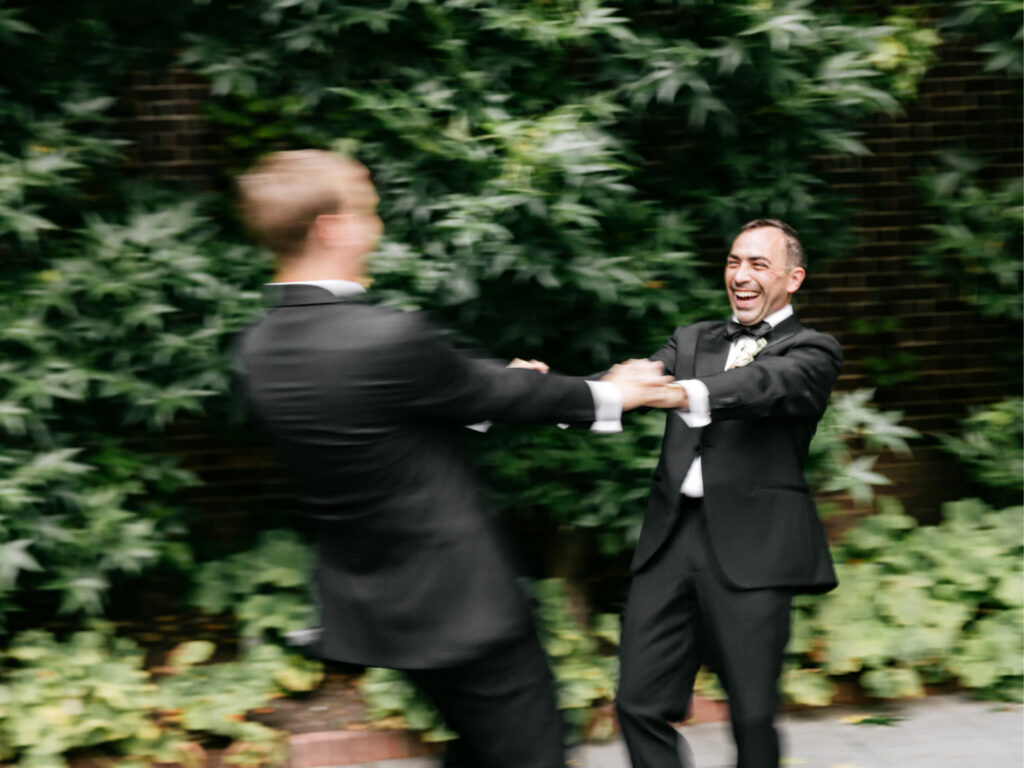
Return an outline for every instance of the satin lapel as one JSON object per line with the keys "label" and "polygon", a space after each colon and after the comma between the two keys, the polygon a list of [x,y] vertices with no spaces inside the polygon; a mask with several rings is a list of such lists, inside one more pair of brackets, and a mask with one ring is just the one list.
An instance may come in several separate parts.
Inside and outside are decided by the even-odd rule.
{"label": "satin lapel", "polygon": [[696,348],[694,372],[696,377],[707,376],[724,371],[730,345],[724,336],[725,322],[713,326],[699,335]]}
{"label": "satin lapel", "polygon": [[794,314],[785,320],[773,329],[769,337],[769,341],[764,348],[759,354],[771,353],[772,348],[791,338],[801,331],[804,328]]}

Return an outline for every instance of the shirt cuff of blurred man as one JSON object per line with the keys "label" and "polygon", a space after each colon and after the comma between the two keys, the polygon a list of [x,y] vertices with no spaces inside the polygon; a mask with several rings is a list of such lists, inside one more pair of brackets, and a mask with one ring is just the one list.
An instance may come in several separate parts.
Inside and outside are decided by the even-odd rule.
{"label": "shirt cuff of blurred man", "polygon": [[594,402],[595,418],[590,428],[594,432],[612,433],[622,431],[621,420],[623,402],[621,392],[614,383],[603,381],[585,381],[590,388]]}
{"label": "shirt cuff of blurred man", "polygon": [[[592,431],[606,433],[621,432],[622,397],[619,388],[610,382],[594,381],[585,381],[589,388],[594,402],[595,418],[590,428]],[[492,421],[485,421],[465,426],[466,428],[482,433],[486,433],[492,425]],[[559,423],[558,427],[564,429],[568,428],[569,424]]]}

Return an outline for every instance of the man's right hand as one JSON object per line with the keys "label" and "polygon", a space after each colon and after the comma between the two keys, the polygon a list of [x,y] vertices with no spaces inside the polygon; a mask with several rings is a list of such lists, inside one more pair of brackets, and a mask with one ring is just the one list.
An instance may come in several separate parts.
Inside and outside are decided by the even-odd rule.
{"label": "man's right hand", "polygon": [[654,405],[664,400],[665,396],[664,387],[673,381],[672,377],[663,374],[662,362],[643,359],[631,359],[612,367],[600,380],[616,384],[622,395],[624,412],[645,405]]}

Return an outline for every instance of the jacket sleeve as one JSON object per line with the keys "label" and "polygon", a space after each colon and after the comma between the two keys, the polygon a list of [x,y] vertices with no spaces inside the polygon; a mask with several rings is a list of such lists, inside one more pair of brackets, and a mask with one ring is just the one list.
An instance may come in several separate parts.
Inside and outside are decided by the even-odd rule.
{"label": "jacket sleeve", "polygon": [[712,421],[731,419],[750,419],[780,417],[819,418],[824,412],[842,365],[842,351],[838,342],[830,335],[807,331],[781,353],[758,356],[749,365],[699,378],[708,388]]}
{"label": "jacket sleeve", "polygon": [[584,379],[522,369],[509,369],[499,362],[474,358],[455,349],[421,316],[411,313],[392,351],[393,367],[389,387],[396,409],[416,418],[468,424],[483,420],[522,422],[593,422],[594,406],[590,390]]}
{"label": "jacket sleeve", "polygon": [[677,340],[678,330],[655,352],[648,358],[653,361],[659,361],[663,363],[665,374],[675,377],[675,373],[674,369],[677,355]]}

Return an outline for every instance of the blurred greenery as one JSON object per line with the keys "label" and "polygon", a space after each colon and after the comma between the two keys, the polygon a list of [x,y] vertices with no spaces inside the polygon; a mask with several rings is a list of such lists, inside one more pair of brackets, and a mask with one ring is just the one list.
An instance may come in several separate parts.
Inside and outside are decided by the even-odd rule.
{"label": "blurred greenery", "polygon": [[1024,402],[1019,398],[1010,398],[985,407],[973,408],[967,418],[963,420],[959,434],[944,434],[938,436],[944,448],[967,465],[969,473],[990,502],[1001,505],[1020,504],[1022,500],[1022,475],[1024,471]]}
{"label": "blurred greenery", "polygon": [[[1017,2],[955,2],[939,25],[927,9],[904,5],[882,18],[806,0],[621,0],[381,0],[271,0],[125,4],[111,0],[6,4],[0,11],[0,293],[0,639],[10,654],[0,679],[0,758],[51,766],[67,748],[103,744],[122,754],[169,755],[188,730],[253,742],[253,763],[266,758],[260,738],[231,719],[259,700],[282,663],[275,642],[306,619],[305,553],[298,539],[281,532],[237,537],[241,554],[204,564],[194,513],[181,495],[200,481],[180,467],[168,440],[186,416],[225,424],[232,412],[228,350],[232,335],[256,311],[270,261],[246,241],[232,212],[231,177],[265,151],[311,145],[354,154],[372,169],[387,233],[374,260],[374,295],[395,307],[429,307],[465,341],[502,356],[538,357],[578,375],[656,349],[675,325],[723,312],[718,253],[741,221],[762,215],[780,216],[800,229],[816,270],[852,243],[847,207],[816,167],[814,157],[867,153],[856,126],[911,101],[943,32],[977,46],[994,74],[1019,82]],[[596,438],[580,432],[496,430],[482,441],[482,455],[500,510],[585,537],[595,562],[606,563],[631,547],[658,444],[659,414],[633,416],[627,433]],[[58,639],[43,631],[61,613],[80,626],[84,616],[110,614],[112,590],[153,582],[156,572],[170,573],[181,603],[235,614],[239,634],[265,642],[236,665],[185,664],[209,649],[191,645],[158,695],[179,698],[151,706],[182,710],[181,721],[155,734],[139,649],[98,629]],[[1019,277],[1005,257],[1019,254],[1019,189],[987,184],[974,161],[954,160],[923,183],[937,216],[935,245],[920,256],[930,267],[976,291],[983,312],[1019,320]],[[173,190],[124,159],[133,79],[182,67],[209,79],[208,115],[218,137],[220,175],[208,195]],[[837,395],[814,443],[809,469],[816,490],[866,502],[884,478],[873,467],[875,452],[904,449],[911,434],[859,392]],[[560,609],[560,587],[547,584],[549,643],[575,723],[590,728],[585,708],[606,698],[613,674],[594,639]],[[1013,617],[977,603],[948,668],[977,688],[1003,690],[1014,670],[984,675],[983,663],[1009,648]],[[900,658],[864,669],[872,691],[911,690],[916,661]],[[109,667],[109,695],[76,681],[85,659]],[[813,660],[798,673],[820,699],[826,664]],[[73,695],[62,699],[33,674],[49,666]],[[204,688],[237,690],[231,703],[189,698]],[[106,698],[103,724],[87,729],[81,714]],[[304,667],[285,676],[299,689],[319,673]],[[46,712],[47,736],[32,730],[31,712]],[[987,485],[996,459],[980,457]],[[995,526],[1003,513],[976,512]],[[1010,599],[993,586],[992,606]],[[902,375],[899,360],[879,375]]]}
{"label": "blurred greenery", "polygon": [[886,451],[907,456],[911,452],[908,442],[920,436],[915,430],[900,424],[903,414],[898,411],[879,411],[871,402],[875,390],[863,389],[848,392],[834,393],[825,414],[811,443],[806,468],[806,472],[810,486],[827,500],[829,494],[844,494],[859,505],[869,506],[876,486],[889,485],[889,479],[873,469],[881,451]]}
{"label": "blurred greenery", "polygon": [[209,614],[229,613],[234,615],[240,637],[256,641],[285,641],[287,633],[313,627],[316,621],[312,593],[312,552],[294,531],[287,529],[264,531],[255,547],[228,557],[203,563],[196,571],[193,580],[196,587],[191,599],[194,605]]}
{"label": "blurred greenery", "polygon": [[1024,70],[1020,54],[1021,43],[1024,38],[1024,21],[1019,0],[955,0],[948,4],[948,13],[943,22],[943,27],[948,35],[954,39],[971,41],[975,51],[985,56],[984,70],[1019,80]]}
{"label": "blurred greenery", "polygon": [[[917,178],[935,222],[927,225],[933,236],[931,242],[918,252],[917,261],[924,268],[948,281],[962,299],[976,306],[982,314],[1020,324],[1024,311],[1021,300],[1021,285],[1024,278],[1024,181],[1017,177],[997,183],[983,181],[984,160],[972,154],[946,152],[939,157],[933,172]],[[1019,363],[1020,348],[1009,351]]]}

